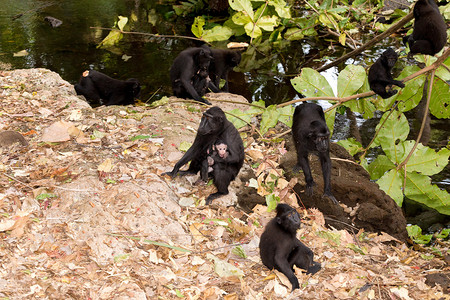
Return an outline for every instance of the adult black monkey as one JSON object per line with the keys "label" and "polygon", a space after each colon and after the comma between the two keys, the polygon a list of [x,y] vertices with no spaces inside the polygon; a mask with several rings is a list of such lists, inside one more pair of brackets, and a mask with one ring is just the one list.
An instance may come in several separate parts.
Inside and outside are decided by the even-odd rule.
{"label": "adult black monkey", "polygon": [[384,99],[388,98],[396,94],[398,91],[390,88],[391,85],[396,85],[402,88],[406,86],[399,80],[394,80],[391,74],[391,70],[395,64],[397,60],[398,56],[396,52],[391,48],[387,48],[383,53],[377,60],[370,68],[368,74],[368,79],[370,87],[373,91],[379,95]]}
{"label": "adult black monkey", "polygon": [[[228,187],[230,183],[237,175],[244,162],[244,149],[242,140],[237,130],[232,123],[227,120],[225,114],[221,108],[217,107],[212,107],[204,112],[194,141],[192,145],[184,155],[175,165],[172,171],[164,173],[163,175],[168,175],[173,178],[177,175],[195,174],[202,170],[202,166],[208,155],[208,149],[211,149],[213,143],[218,140],[222,140],[227,146],[228,155],[223,158],[219,156],[214,158],[214,166],[212,174],[213,180],[218,191],[208,196],[206,200],[206,204],[223,195],[228,194]],[[190,161],[189,169],[183,172],[178,169]],[[200,178],[206,182],[207,178]],[[200,174],[203,177],[206,175]]]}
{"label": "adult black monkey", "polygon": [[297,163],[294,167],[293,171],[298,172],[301,168],[304,173],[306,184],[306,194],[310,197],[313,193],[314,182],[312,177],[308,158],[308,154],[311,152],[318,155],[321,163],[324,183],[324,195],[331,199],[335,204],[339,204],[331,191],[331,162],[329,154],[329,137],[330,133],[326,123],[323,110],[319,105],[312,103],[304,103],[297,106],[294,112],[292,129],[293,137],[297,153]]}
{"label": "adult black monkey", "polygon": [[78,95],[82,95],[87,99],[97,101],[107,106],[110,105],[123,105],[134,104],[134,98],[138,96],[140,92],[140,82],[136,79],[129,79],[125,81],[114,79],[100,72],[93,70],[83,72],[79,82],[74,87]]}
{"label": "adult black monkey", "polygon": [[294,265],[305,270],[307,274],[313,274],[321,269],[321,265],[313,260],[314,254],[309,248],[296,238],[296,232],[300,227],[300,217],[298,212],[289,205],[280,203],[276,207],[277,215],[266,226],[264,231],[261,236],[259,246],[261,259],[264,265],[270,269],[274,268],[281,272],[287,276],[292,286],[292,290],[299,288],[299,283],[293,269]]}
{"label": "adult black monkey", "polygon": [[209,72],[210,77],[215,86],[218,87],[220,86],[220,80],[223,79],[225,80],[225,84],[222,89],[223,91],[228,92],[228,74],[230,70],[231,70],[239,64],[241,60],[241,53],[238,51],[229,50],[225,49],[212,49],[213,58],[214,58],[210,65]]}
{"label": "adult black monkey", "polygon": [[175,59],[170,70],[170,76],[174,95],[181,98],[190,98],[203,103],[212,104],[207,101],[201,97],[206,93],[207,88],[209,88],[214,92],[218,92],[219,90],[209,79],[209,71],[210,63],[213,58],[211,50],[207,47],[199,47],[195,48],[189,48],[182,51]]}
{"label": "adult black monkey", "polygon": [[447,41],[447,26],[443,17],[439,11],[438,7],[434,0],[418,0],[414,6],[413,12],[415,20],[413,32],[411,35],[405,36],[403,40],[405,44],[408,43],[410,48],[410,53],[415,54],[417,53],[433,55],[440,51],[443,48]]}

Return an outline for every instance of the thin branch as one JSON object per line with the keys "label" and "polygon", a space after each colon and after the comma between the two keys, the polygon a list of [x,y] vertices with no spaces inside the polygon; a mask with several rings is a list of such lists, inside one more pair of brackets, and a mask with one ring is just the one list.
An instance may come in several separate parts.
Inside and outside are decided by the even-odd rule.
{"label": "thin branch", "polygon": [[201,41],[207,43],[206,41],[200,38],[197,38],[188,36],[170,35],[166,35],[154,34],[142,32],[138,32],[122,31],[118,29],[114,28],[94,27],[89,27],[92,29],[97,29],[110,31],[114,31],[119,32],[125,34],[132,34],[139,35],[150,36],[160,38],[181,38],[194,40]]}
{"label": "thin branch", "polygon": [[383,39],[396,31],[413,19],[413,13],[411,12],[404,17],[398,22],[394,24],[387,30],[381,34],[372,39],[368,42],[362,46],[354,50],[332,62],[315,70],[319,71],[317,72],[323,71],[337,65],[351,57],[355,56],[361,53],[368,48],[371,47]]}

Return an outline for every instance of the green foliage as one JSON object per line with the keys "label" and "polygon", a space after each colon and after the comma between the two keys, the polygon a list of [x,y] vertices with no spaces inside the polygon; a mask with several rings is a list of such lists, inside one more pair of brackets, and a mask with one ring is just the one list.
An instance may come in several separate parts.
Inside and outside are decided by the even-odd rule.
{"label": "green foliage", "polygon": [[279,197],[274,195],[275,194],[270,194],[265,196],[266,203],[268,208],[267,209],[269,212],[275,210],[277,205],[280,201],[280,199]]}
{"label": "green foliage", "polygon": [[415,243],[420,244],[428,244],[431,240],[433,236],[434,235],[428,234],[430,235],[422,235],[422,230],[419,226],[415,225],[410,226],[406,227],[408,235]]}
{"label": "green foliage", "polygon": [[246,259],[248,257],[246,253],[245,254],[245,250],[241,247],[243,246],[238,246],[232,249],[232,253],[242,258]]}
{"label": "green foliage", "polygon": [[108,35],[100,43],[97,47],[98,48],[110,49],[116,46],[120,41],[123,37],[123,35],[121,32],[124,28],[128,21],[128,17],[118,16],[119,19],[115,24],[113,28],[117,27],[120,31],[115,31],[117,30],[110,31]]}

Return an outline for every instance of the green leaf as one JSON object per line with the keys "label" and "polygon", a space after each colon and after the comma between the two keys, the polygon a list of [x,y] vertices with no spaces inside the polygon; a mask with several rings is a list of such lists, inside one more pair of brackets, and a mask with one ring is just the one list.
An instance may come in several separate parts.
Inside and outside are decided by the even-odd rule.
{"label": "green leaf", "polygon": [[341,140],[336,143],[338,144],[345,148],[352,156],[364,149],[363,148],[361,144],[353,138],[350,138],[346,140]]}
{"label": "green leaf", "polygon": [[275,194],[270,194],[265,196],[266,203],[268,208],[267,209],[268,212],[275,210],[278,203],[279,203],[280,199],[279,197],[274,195]]}
{"label": "green leaf", "polygon": [[292,116],[293,118],[293,113],[295,109],[292,105],[288,105],[281,108],[278,108],[279,114],[280,112],[279,121],[283,123],[289,127],[292,127],[292,123],[293,121]]}
{"label": "green leaf", "polygon": [[257,38],[262,35],[262,32],[260,28],[252,23],[248,23],[246,24],[245,24],[244,28],[246,32],[246,34],[250,37]]}
{"label": "green leaf", "polygon": [[443,229],[440,233],[436,233],[433,235],[437,238],[444,239],[448,237],[450,233],[450,228],[446,228],[448,229]]}
{"label": "green leaf", "polygon": [[408,235],[415,243],[422,244],[427,244],[431,241],[432,235],[422,235],[422,230],[419,226],[415,225],[411,225],[413,226],[407,226],[406,228]]}
{"label": "green leaf", "polygon": [[330,132],[330,136],[332,136],[334,130],[334,126],[336,113],[336,108],[332,109],[332,110],[325,113],[325,117],[326,123],[328,127]]}
{"label": "green leaf", "polygon": [[392,169],[383,175],[377,182],[380,188],[387,194],[401,207],[403,202],[402,183],[402,174],[395,169]]}
{"label": "green leaf", "polygon": [[234,24],[245,26],[243,25],[249,24],[247,23],[253,24],[253,20],[247,15],[241,12],[237,12],[239,13],[235,13],[232,17],[232,20]]}
{"label": "green leaf", "polygon": [[303,68],[300,75],[292,79],[291,83],[294,87],[296,91],[308,97],[335,97],[332,89],[325,77],[316,71],[310,68]]}
{"label": "green leaf", "polygon": [[203,35],[203,28],[205,24],[205,20],[204,17],[201,16],[197,16],[194,21],[191,27],[191,30],[194,35],[198,38],[201,38]]}
{"label": "green leaf", "polygon": [[[421,144],[418,145],[414,152],[408,161],[407,166],[407,171],[411,172],[415,171],[425,175],[433,175],[441,172],[448,163],[450,155],[450,149],[443,148],[438,152],[428,147]],[[413,144],[414,144],[414,141],[409,141]]]}
{"label": "green leaf", "polygon": [[192,146],[192,144],[186,141],[184,141],[180,143],[179,150],[185,152]]}
{"label": "green leaf", "polygon": [[433,88],[430,101],[430,111],[435,117],[440,118],[450,118],[450,88],[448,84],[439,78],[435,77]]}
{"label": "green leaf", "polygon": [[413,172],[407,172],[406,177],[405,196],[415,201],[423,204],[436,210],[441,214],[450,215],[450,195],[446,191],[439,189],[439,187],[431,184],[431,180],[428,176],[420,174]]}
{"label": "green leaf", "polygon": [[238,109],[234,109],[228,112],[231,114],[227,114],[227,119],[238,129],[239,129],[251,122],[252,114],[247,111],[244,112]]}
{"label": "green leaf", "polygon": [[229,0],[230,7],[234,10],[236,11],[243,12],[247,15],[253,20],[254,14],[251,2],[250,0]]}
{"label": "green leaf", "polygon": [[[450,57],[449,57],[445,60],[444,64],[448,67],[447,68],[443,66],[442,65],[437,68],[435,75],[437,76],[444,81],[450,81]],[[448,6],[448,10],[450,11],[450,6]]]}
{"label": "green leaf", "polygon": [[[403,114],[397,111],[385,112],[376,128],[377,131],[383,123],[383,128],[380,130],[378,135],[375,140],[382,148],[385,153],[391,161],[395,163],[399,163],[403,160],[405,152],[403,143],[399,143],[407,138],[410,129],[409,128],[408,120],[406,118]],[[383,121],[387,118],[386,122]]]}
{"label": "green leaf", "polygon": [[277,13],[279,17],[283,18],[287,18],[287,19],[291,18],[290,8],[289,7],[284,0],[268,0],[268,4],[274,6],[275,10]]}
{"label": "green leaf", "polygon": [[123,31],[124,27],[127,23],[128,22],[128,18],[126,18],[128,17],[118,16],[119,20],[117,23],[117,27],[118,27],[120,31]]}
{"label": "green leaf", "polygon": [[148,139],[152,136],[146,135],[136,135],[138,136],[131,137],[130,140],[132,141],[139,140]]}
{"label": "green leaf", "polygon": [[[405,87],[398,92],[396,96],[395,101],[399,102],[398,106],[398,110],[404,112],[410,110],[418,105],[422,97],[423,91],[423,85],[427,76],[423,75],[414,78],[411,80],[405,83]],[[417,66],[408,66],[404,68],[398,78],[404,78],[420,70]]]}
{"label": "green leaf", "polygon": [[54,198],[59,197],[55,194],[49,193],[44,193],[40,194],[36,196],[36,200],[43,200],[49,198]]}
{"label": "green leaf", "polygon": [[362,66],[352,65],[347,65],[344,70],[341,71],[338,76],[337,88],[339,97],[345,97],[353,95],[357,91],[362,87],[366,78],[366,72]]}
{"label": "green leaf", "polygon": [[295,27],[296,28],[288,28],[285,33],[284,36],[284,38],[291,41],[296,40],[300,40],[304,38],[303,30]]}
{"label": "green leaf", "polygon": [[269,105],[271,106],[267,107],[262,116],[260,127],[261,134],[263,134],[263,135],[267,132],[269,128],[275,127],[281,114],[279,110],[278,111],[276,105]]}
{"label": "green leaf", "polygon": [[97,48],[101,48],[102,47],[106,48],[114,46],[122,39],[123,35],[121,32],[117,31],[111,31],[100,43],[97,47]]}
{"label": "green leaf", "polygon": [[246,253],[245,252],[245,251],[242,246],[238,246],[232,249],[232,253],[242,258],[246,259],[247,257]]}
{"label": "green leaf", "polygon": [[341,240],[341,235],[339,232],[323,231],[319,231],[317,234],[318,236],[326,239],[330,241],[339,246],[341,243],[340,238]]}
{"label": "green leaf", "polygon": [[114,262],[117,262],[115,263],[126,260],[130,257],[130,254],[120,254],[115,256],[114,257]]}
{"label": "green leaf", "polygon": [[276,26],[278,21],[278,17],[274,16],[264,16],[260,18],[257,21],[256,25],[260,28],[266,31],[273,31],[275,26]]}
{"label": "green leaf", "polygon": [[176,289],[175,290],[176,296],[179,298],[185,298],[185,297],[180,290]]}
{"label": "green leaf", "polygon": [[222,41],[227,40],[231,37],[233,33],[232,29],[223,26],[217,25],[211,29],[205,30],[203,35],[203,39],[208,42],[218,41]]}
{"label": "green leaf", "polygon": [[368,171],[372,180],[376,180],[380,178],[388,171],[396,167],[395,166],[395,165],[387,156],[383,155],[379,155],[373,162],[369,164],[368,169]]}
{"label": "green leaf", "polygon": [[346,245],[346,248],[348,248],[352,250],[356,253],[358,253],[362,255],[365,255],[366,254],[363,249],[362,249],[354,244],[350,243]]}

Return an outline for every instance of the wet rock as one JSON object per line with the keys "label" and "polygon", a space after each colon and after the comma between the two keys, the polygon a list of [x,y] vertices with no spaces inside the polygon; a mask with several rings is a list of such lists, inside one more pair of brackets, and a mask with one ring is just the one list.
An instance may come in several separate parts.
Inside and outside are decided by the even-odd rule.
{"label": "wet rock", "polygon": [[43,19],[46,21],[54,28],[58,27],[64,23],[60,20],[56,18],[49,16],[47,16]]}

